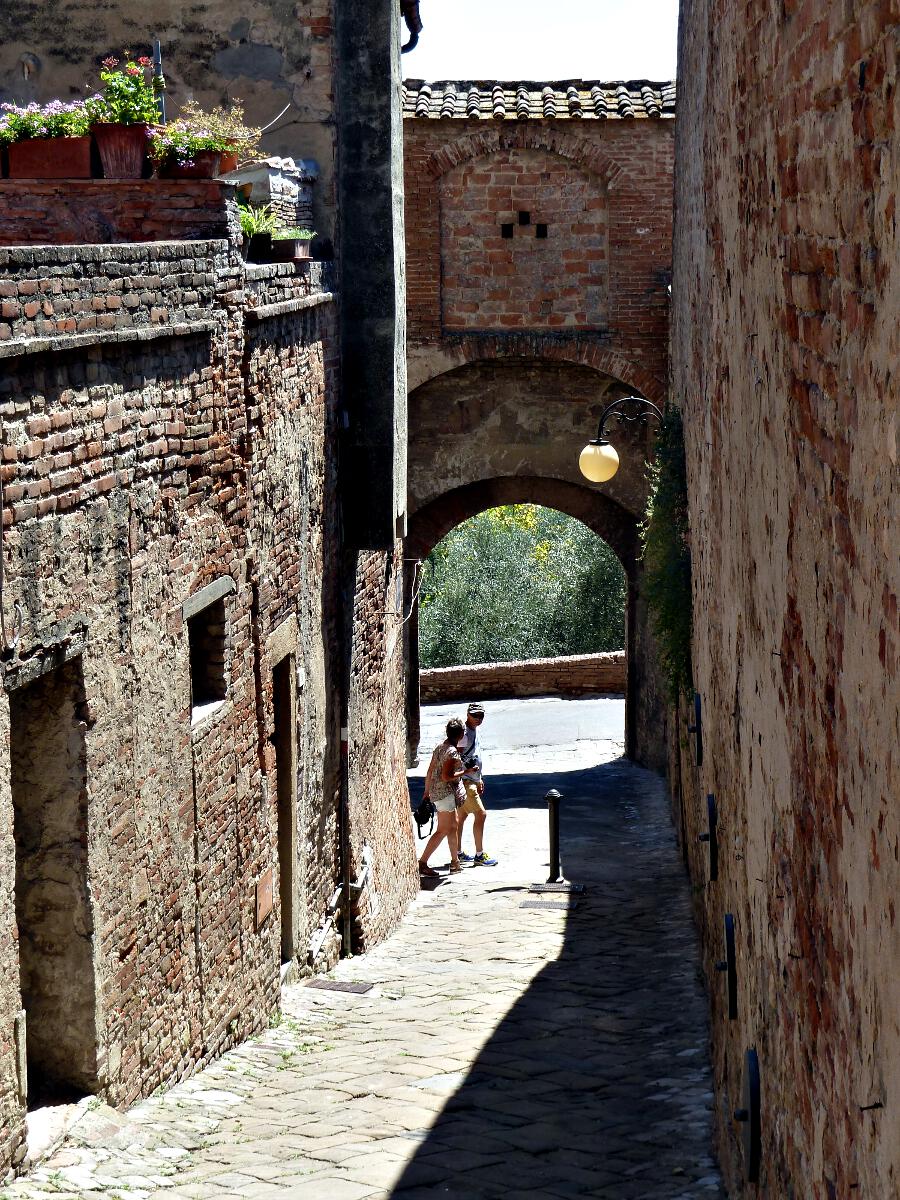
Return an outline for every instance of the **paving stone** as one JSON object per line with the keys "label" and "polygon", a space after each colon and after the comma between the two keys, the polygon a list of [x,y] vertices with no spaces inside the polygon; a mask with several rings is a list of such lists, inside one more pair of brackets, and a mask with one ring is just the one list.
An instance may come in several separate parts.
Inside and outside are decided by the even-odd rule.
{"label": "paving stone", "polygon": [[706,1002],[698,984],[696,944],[684,874],[675,849],[662,781],[619,760],[553,778],[564,794],[563,853],[567,874],[588,887],[582,907],[572,913],[540,913],[517,908],[528,883],[546,876],[546,810],[520,801],[551,786],[548,776],[523,786],[522,776],[495,776],[488,791],[490,844],[502,857],[497,869],[469,872],[417,900],[399,931],[369,954],[337,965],[334,978],[375,984],[367,995],[324,993],[295,984],[283,992],[284,1021],[168,1093],[75,1131],[47,1163],[5,1189],[9,1200],[65,1200],[114,1194],[149,1200],[267,1200],[273,1196],[354,1200],[451,1196],[456,1200],[564,1200],[575,1195],[610,1200],[692,1200],[723,1195],[710,1144],[712,1094],[707,1054]]}

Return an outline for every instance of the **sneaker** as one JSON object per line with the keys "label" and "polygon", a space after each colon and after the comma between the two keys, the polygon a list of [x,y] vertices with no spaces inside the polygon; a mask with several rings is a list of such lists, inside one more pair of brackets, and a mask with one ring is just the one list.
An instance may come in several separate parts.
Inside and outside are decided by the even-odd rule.
{"label": "sneaker", "polygon": [[498,865],[498,860],[495,859],[488,856],[486,852],[482,851],[481,853],[477,853],[472,861],[472,865],[491,866]]}
{"label": "sneaker", "polygon": [[464,863],[470,863],[473,861],[472,857],[464,852],[460,851],[458,857],[459,862]]}

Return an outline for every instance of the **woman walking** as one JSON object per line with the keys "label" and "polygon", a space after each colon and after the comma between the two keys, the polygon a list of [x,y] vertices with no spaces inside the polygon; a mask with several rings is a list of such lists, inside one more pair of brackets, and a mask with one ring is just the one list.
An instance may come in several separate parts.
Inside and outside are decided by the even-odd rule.
{"label": "woman walking", "polygon": [[463,722],[455,718],[449,721],[446,727],[446,739],[434,749],[425,781],[424,795],[432,800],[437,814],[437,828],[427,843],[419,860],[419,872],[422,877],[438,877],[438,872],[428,865],[428,859],[446,837],[451,857],[450,871],[455,873],[461,870],[458,855],[458,828],[457,811],[464,801],[465,795],[461,781],[465,769],[457,747],[465,734]]}

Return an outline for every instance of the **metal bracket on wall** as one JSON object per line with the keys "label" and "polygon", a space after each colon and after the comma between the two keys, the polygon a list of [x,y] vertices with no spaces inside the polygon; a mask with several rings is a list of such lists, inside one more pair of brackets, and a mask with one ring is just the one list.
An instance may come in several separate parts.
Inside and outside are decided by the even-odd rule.
{"label": "metal bracket on wall", "polygon": [[737,980],[735,946],[734,918],[732,914],[726,912],[724,919],[725,959],[716,963],[716,970],[725,973],[727,989],[728,1015],[729,1020],[737,1019]]}
{"label": "metal bracket on wall", "polygon": [[701,697],[699,693],[695,692],[693,700],[694,716],[694,720],[693,724],[689,723],[687,727],[689,733],[695,734],[696,740],[695,748],[696,752],[696,764],[699,768],[703,763],[702,707]]}
{"label": "metal bracket on wall", "polygon": [[759,1063],[756,1048],[749,1048],[745,1054],[742,1088],[742,1106],[734,1112],[734,1119],[743,1124],[742,1137],[746,1179],[750,1182],[758,1182],[761,1162],[761,1096]]}
{"label": "metal bracket on wall", "polygon": [[709,849],[709,881],[716,881],[718,877],[718,851],[717,828],[717,808],[714,794],[707,794],[707,806],[708,822],[707,831],[699,835],[699,841],[708,843]]}

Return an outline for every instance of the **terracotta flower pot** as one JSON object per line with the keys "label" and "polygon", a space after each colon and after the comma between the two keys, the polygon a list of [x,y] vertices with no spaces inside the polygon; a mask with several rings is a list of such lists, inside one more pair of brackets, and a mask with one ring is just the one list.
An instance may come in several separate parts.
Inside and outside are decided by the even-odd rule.
{"label": "terracotta flower pot", "polygon": [[218,174],[226,174],[237,169],[238,163],[238,155],[236,151],[226,151],[221,153]]}
{"label": "terracotta flower pot", "polygon": [[148,141],[147,136],[148,124],[129,124],[97,123],[92,126],[92,131],[99,150],[103,171],[103,177],[110,179],[141,179],[146,158]]}
{"label": "terracotta flower pot", "polygon": [[23,179],[76,179],[91,178],[90,136],[77,137],[38,138],[12,143],[8,150],[9,177]]}
{"label": "terracotta flower pot", "polygon": [[299,260],[305,260],[310,258],[310,239],[273,238],[272,245],[272,259],[276,262],[289,262]]}
{"label": "terracotta flower pot", "polygon": [[191,162],[187,164],[180,164],[175,160],[169,160],[161,164],[158,169],[159,178],[178,179],[214,178],[219,172],[221,154],[217,151],[204,150],[195,152]]}

